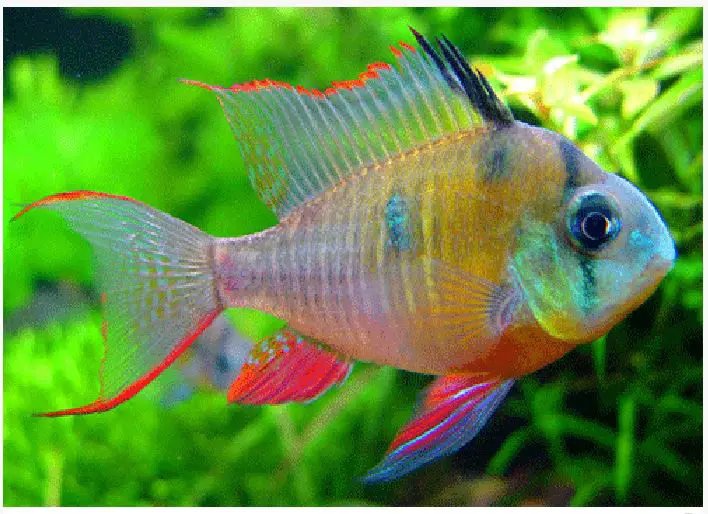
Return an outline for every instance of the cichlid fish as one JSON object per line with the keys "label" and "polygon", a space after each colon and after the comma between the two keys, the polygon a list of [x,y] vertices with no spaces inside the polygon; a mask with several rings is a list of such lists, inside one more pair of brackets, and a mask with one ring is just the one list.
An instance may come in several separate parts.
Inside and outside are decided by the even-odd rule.
{"label": "cichlid fish", "polygon": [[251,342],[236,330],[233,325],[223,316],[219,316],[200,335],[180,357],[172,367],[176,367],[178,372],[173,374],[171,382],[161,392],[161,404],[169,407],[186,400],[200,387],[223,391],[227,390],[240,371],[249,354]]}
{"label": "cichlid fish", "polygon": [[367,474],[368,481],[391,480],[460,448],[476,435],[517,380],[603,334],[648,297],[673,265],[676,249],[665,223],[644,194],[620,176],[605,172],[570,141],[555,132],[517,122],[480,72],[470,67],[460,51],[444,36],[435,48],[412,28],[419,49],[404,43],[392,48],[396,65],[376,61],[355,80],[337,82],[322,92],[267,79],[228,87],[185,81],[215,93],[235,134],[254,189],[279,217],[279,225],[254,235],[220,239],[129,197],[80,190],[50,196],[25,207],[16,218],[37,207],[57,211],[94,246],[105,314],[103,333],[106,343],[99,398],[86,406],[43,414],[50,417],[110,410],[135,395],[171,365],[226,307],[253,307],[287,320],[289,327],[254,346],[227,394],[231,403],[268,404],[310,400],[346,378],[356,359],[439,376],[427,390],[411,422],[401,430],[381,463]]}

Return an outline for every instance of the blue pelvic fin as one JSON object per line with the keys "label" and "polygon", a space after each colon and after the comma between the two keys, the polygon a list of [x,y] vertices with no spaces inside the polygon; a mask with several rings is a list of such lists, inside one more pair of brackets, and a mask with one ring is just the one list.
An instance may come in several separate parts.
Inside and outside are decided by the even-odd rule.
{"label": "blue pelvic fin", "polygon": [[414,418],[400,430],[381,463],[369,471],[363,480],[367,483],[375,483],[393,480],[403,476],[435,460],[453,453],[472,440],[486,423],[513,385],[514,380],[480,382],[478,377],[449,375],[438,378],[429,386]]}

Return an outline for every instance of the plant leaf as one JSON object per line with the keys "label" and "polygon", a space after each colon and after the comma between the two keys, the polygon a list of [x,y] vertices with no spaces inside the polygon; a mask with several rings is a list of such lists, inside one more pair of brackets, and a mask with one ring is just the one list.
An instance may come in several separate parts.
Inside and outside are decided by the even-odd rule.
{"label": "plant leaf", "polygon": [[660,125],[666,125],[684,110],[694,106],[701,101],[703,71],[702,68],[690,72],[684,76],[668,90],[660,95],[634,122],[629,130],[618,141],[618,146],[628,145],[637,135],[651,124]]}
{"label": "plant leaf", "polygon": [[618,86],[622,92],[623,96],[621,111],[622,117],[629,120],[633,117],[656,97],[659,89],[659,84],[657,80],[646,78],[639,78],[624,81]]}
{"label": "plant leaf", "polygon": [[619,419],[618,438],[617,436],[615,459],[615,484],[617,500],[622,504],[626,503],[632,478],[632,463],[633,457],[635,413],[635,402],[633,396],[626,396],[621,399],[618,413]]}

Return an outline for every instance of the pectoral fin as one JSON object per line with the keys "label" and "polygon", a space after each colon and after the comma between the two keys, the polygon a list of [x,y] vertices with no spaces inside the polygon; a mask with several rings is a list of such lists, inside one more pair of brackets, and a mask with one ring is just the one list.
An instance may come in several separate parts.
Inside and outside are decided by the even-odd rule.
{"label": "pectoral fin", "polygon": [[473,439],[485,424],[513,385],[513,380],[481,382],[476,376],[451,376],[439,377],[429,386],[414,418],[399,431],[382,462],[367,473],[364,481],[371,483],[393,480],[437,459],[452,454]]}
{"label": "pectoral fin", "polygon": [[434,259],[429,265],[431,279],[438,285],[439,298],[428,314],[430,318],[435,319],[437,327],[448,335],[450,339],[457,338],[461,344],[494,340],[498,339],[513,320],[522,300],[520,288],[511,283],[500,285],[438,261]]}
{"label": "pectoral fin", "polygon": [[314,340],[301,335],[289,329],[284,329],[254,346],[240,373],[229,389],[227,397],[229,402],[245,404],[279,404],[294,401],[311,401],[319,396],[332,386],[344,382],[351,370],[353,363],[342,359]]}

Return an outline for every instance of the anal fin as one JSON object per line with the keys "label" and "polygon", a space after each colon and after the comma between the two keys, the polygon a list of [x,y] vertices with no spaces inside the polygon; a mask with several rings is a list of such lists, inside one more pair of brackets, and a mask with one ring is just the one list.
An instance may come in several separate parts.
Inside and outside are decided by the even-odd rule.
{"label": "anal fin", "polygon": [[314,340],[301,335],[289,329],[284,329],[255,345],[236,380],[230,386],[227,397],[229,402],[245,404],[277,404],[310,401],[318,397],[331,387],[344,381],[350,372],[354,363],[342,359]]}
{"label": "anal fin", "polygon": [[400,477],[432,461],[455,452],[474,438],[491,416],[513,385],[514,380],[481,382],[477,376],[463,376],[449,375],[437,378],[428,388],[413,419],[399,431],[382,462],[368,472],[363,481],[370,483],[389,481]]}

